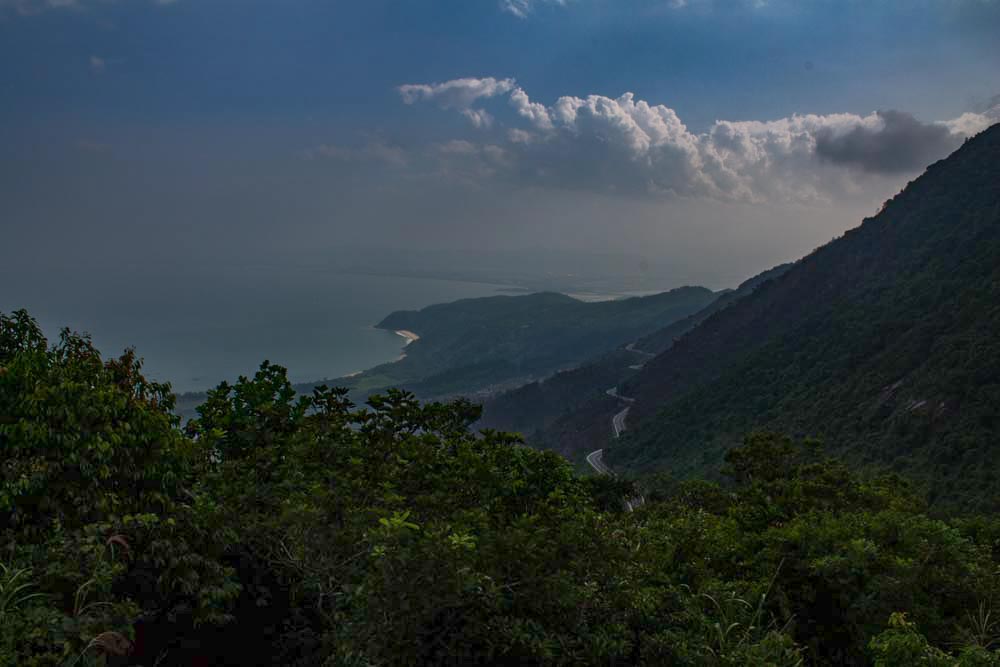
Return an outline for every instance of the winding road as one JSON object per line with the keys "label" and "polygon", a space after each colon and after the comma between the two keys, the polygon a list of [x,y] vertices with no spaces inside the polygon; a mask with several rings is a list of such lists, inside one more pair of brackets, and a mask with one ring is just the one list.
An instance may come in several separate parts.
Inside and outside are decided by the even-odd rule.
{"label": "winding road", "polygon": [[614,415],[612,419],[612,427],[615,438],[619,438],[621,434],[625,429],[625,420],[630,409],[630,407],[625,407],[624,409]]}
{"label": "winding road", "polygon": [[[633,342],[625,346],[625,350],[640,355],[646,359],[646,360],[651,359],[656,356],[656,354],[643,351],[635,348],[635,343]],[[627,368],[634,370],[641,370],[645,364],[645,360],[637,364],[631,365]]]}
{"label": "winding road", "polygon": [[[586,456],[587,463],[600,475],[617,476],[603,461],[603,448],[594,451]],[[623,409],[613,415],[611,424],[613,433],[615,439],[620,438],[626,427],[625,421],[631,406],[627,404]],[[636,399],[620,395],[616,386],[605,391],[607,395],[629,404],[634,403]],[[643,495],[638,495],[633,498],[625,500],[626,509],[630,512],[644,503]],[[649,354],[634,350],[631,343],[626,349],[643,354]]]}
{"label": "winding road", "polygon": [[615,475],[603,462],[603,449],[600,449],[593,452],[586,457],[587,463],[596,471],[600,474],[607,475]]}

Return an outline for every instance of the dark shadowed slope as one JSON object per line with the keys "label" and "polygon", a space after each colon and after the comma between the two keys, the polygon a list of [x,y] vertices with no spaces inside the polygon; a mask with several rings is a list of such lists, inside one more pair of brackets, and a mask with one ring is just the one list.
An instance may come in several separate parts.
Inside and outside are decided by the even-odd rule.
{"label": "dark shadowed slope", "polygon": [[522,296],[500,296],[465,300],[431,306],[418,311],[395,311],[376,326],[383,329],[412,331],[421,337],[406,348],[406,357],[396,363],[381,365],[358,376],[334,381],[352,388],[361,395],[393,385],[414,391],[421,398],[495,393],[498,387],[515,386],[578,364],[700,310],[717,295],[704,287],[683,287],[660,294],[612,301],[586,303],[558,293],[541,293]]}
{"label": "dark shadowed slope", "polygon": [[933,480],[932,496],[966,500],[1000,490],[1000,334],[1000,126],[994,126],[974,138],[948,158],[933,165],[871,219],[798,262],[789,272],[703,322],[628,382],[623,392],[637,398],[628,436],[606,455],[611,466],[639,471],[667,467],[683,475],[717,467],[726,451],[748,430],[765,427],[824,437],[829,447],[858,464],[877,463]]}
{"label": "dark shadowed slope", "polygon": [[793,263],[786,263],[775,267],[746,280],[735,289],[724,292],[714,301],[700,311],[659,330],[641,338],[634,343],[634,348],[658,355],[670,348],[676,339],[692,329],[712,315],[727,307],[751,293],[761,285],[782,275],[792,267]]}
{"label": "dark shadowed slope", "polygon": [[[485,403],[483,417],[479,426],[521,432],[535,445],[559,443],[565,429],[589,428],[590,423],[607,424],[602,417],[604,408],[613,409],[616,403],[607,399],[606,390],[633,376],[652,355],[668,348],[676,338],[710,316],[751,292],[764,282],[780,275],[792,265],[786,263],[743,282],[737,289],[725,291],[698,312],[671,323],[627,345],[593,359],[577,368],[556,373],[552,376],[503,393]],[[572,446],[555,447],[571,458],[576,454]],[[603,438],[603,428],[599,425],[597,431]],[[580,410],[583,405],[588,405],[588,410]],[[586,422],[577,425],[570,422]]]}

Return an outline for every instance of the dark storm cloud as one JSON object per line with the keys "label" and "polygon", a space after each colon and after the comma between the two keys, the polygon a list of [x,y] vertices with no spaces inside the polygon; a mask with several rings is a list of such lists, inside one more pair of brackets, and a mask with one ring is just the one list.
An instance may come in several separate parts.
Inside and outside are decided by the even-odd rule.
{"label": "dark storm cloud", "polygon": [[962,138],[952,133],[947,126],[937,123],[923,123],[909,113],[893,110],[876,112],[882,123],[881,127],[871,127],[859,124],[845,133],[838,133],[832,128],[824,128],[816,133],[816,153],[821,159],[837,164],[858,167],[868,172],[883,173],[895,173],[913,171],[947,155],[960,144]]}

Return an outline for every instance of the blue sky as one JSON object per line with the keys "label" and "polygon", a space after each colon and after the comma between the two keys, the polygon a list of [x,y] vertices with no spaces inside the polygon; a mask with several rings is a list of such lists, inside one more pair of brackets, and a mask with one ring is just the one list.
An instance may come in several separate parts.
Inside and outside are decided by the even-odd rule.
{"label": "blue sky", "polygon": [[[867,112],[884,108],[904,109],[929,120],[954,116],[988,100],[1000,87],[1000,6],[989,0],[771,2],[691,0],[679,7],[669,0],[569,0],[564,4],[540,1],[526,18],[519,18],[494,0],[367,0],[363,3],[322,0],[175,0],[166,4],[147,0],[78,0],[66,7],[44,0],[0,0],[0,77],[4,92],[3,119],[30,120],[61,110],[91,123],[134,122],[290,121],[317,116],[350,130],[407,120],[392,91],[399,84],[477,76],[512,77],[543,102],[564,95],[635,93],[637,97],[672,107],[697,130],[716,120],[765,120],[797,113]],[[90,59],[105,63],[98,73]]]}
{"label": "blue sky", "polygon": [[[84,254],[103,259],[118,253],[199,261],[277,253],[311,259],[351,244],[518,248],[656,253],[683,278],[724,284],[794,257],[842,232],[967,136],[1000,118],[1000,0],[833,1],[747,0],[171,0],[0,0],[0,212],[9,237],[70,260]],[[31,252],[10,253],[6,261],[38,265]]]}

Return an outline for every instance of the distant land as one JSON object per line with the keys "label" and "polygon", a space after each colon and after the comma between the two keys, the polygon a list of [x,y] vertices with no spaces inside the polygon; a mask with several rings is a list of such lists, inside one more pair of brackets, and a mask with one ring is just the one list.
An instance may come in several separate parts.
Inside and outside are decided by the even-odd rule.
{"label": "distant land", "polygon": [[[826,449],[858,467],[902,474],[922,485],[932,503],[993,512],[1000,508],[1000,335],[1000,125],[994,125],[927,170],[862,224],[766,280],[695,324],[641,338],[633,347],[656,353],[632,373],[624,373],[622,354],[495,399],[486,409],[485,425],[526,430],[533,445],[557,450],[577,460],[604,447],[603,461],[618,471],[639,475],[666,473],[677,479],[719,476],[727,455],[750,432],[766,430],[822,439]],[[605,385],[632,399],[623,438],[612,439],[610,417],[622,409],[623,401],[601,393]]]}
{"label": "distant land", "polygon": [[[364,326],[364,341],[377,332],[381,359],[361,356],[340,375],[324,377],[319,366],[309,375],[299,367],[292,376],[299,391],[307,392],[319,384],[349,387],[355,400],[362,401],[370,394],[394,385],[415,391],[422,400],[464,395],[480,400],[582,362],[591,357],[690,314],[714,299],[716,294],[705,288],[684,288],[650,296],[629,296],[622,292],[588,292],[581,287],[570,296],[552,292],[532,293],[524,286],[502,286],[492,283],[458,282],[442,276],[405,279],[383,275],[360,276],[343,274],[348,286],[369,296],[363,312],[372,317],[368,323],[357,322],[354,330],[334,338],[326,345],[339,346],[341,356]],[[421,311],[390,311],[373,314],[372,302],[384,303],[402,299],[419,300],[434,292],[446,297]],[[179,392],[176,411],[185,419],[194,416],[196,407],[205,400],[205,391]],[[411,332],[422,339],[404,348],[398,336],[384,336],[400,330]],[[471,292],[501,293],[503,295],[452,300],[445,295]],[[381,292],[388,284],[410,293],[387,295]],[[346,305],[345,310],[328,314],[335,322],[338,315],[358,316]],[[280,353],[268,356],[276,363],[286,364]],[[256,366],[250,366],[236,375],[251,374]],[[300,356],[310,351],[290,349]]]}
{"label": "distant land", "polygon": [[607,422],[620,407],[620,401],[608,395],[608,390],[619,385],[638,373],[652,358],[670,348],[676,339],[715,313],[735,303],[768,281],[776,279],[793,265],[783,264],[745,281],[735,289],[717,292],[714,299],[695,313],[666,324],[661,328],[611,350],[604,351],[575,368],[562,371],[491,397],[485,402],[484,411],[479,427],[521,432],[536,446],[553,449],[578,462],[589,452],[574,448],[572,439],[565,437],[563,420],[582,413],[592,415],[585,423],[598,431],[589,443],[601,443],[607,435]]}
{"label": "distant land", "polygon": [[327,380],[322,383],[350,388],[356,400],[393,386],[413,391],[422,401],[460,396],[479,400],[578,364],[597,353],[611,349],[700,310],[717,295],[704,287],[684,287],[652,296],[586,301],[552,291],[527,295],[486,297],[430,306],[419,311],[399,311],[390,314],[375,326],[417,337],[407,344],[404,357],[355,375]]}

